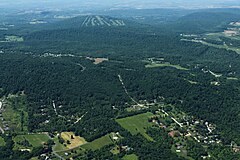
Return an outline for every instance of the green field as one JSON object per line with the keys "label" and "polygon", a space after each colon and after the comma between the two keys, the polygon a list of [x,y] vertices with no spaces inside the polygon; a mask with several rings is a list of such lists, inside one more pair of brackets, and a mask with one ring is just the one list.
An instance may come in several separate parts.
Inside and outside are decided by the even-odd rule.
{"label": "green field", "polygon": [[23,42],[24,41],[22,37],[16,36],[6,36],[5,39],[6,41],[4,42]]}
{"label": "green field", "polygon": [[137,115],[116,120],[121,126],[127,130],[132,134],[134,135],[138,133],[142,134],[144,137],[151,141],[153,141],[153,139],[145,133],[147,128],[152,126],[152,124],[148,122],[148,118],[152,116],[153,116],[153,114],[149,112],[146,113]]}
{"label": "green field", "polygon": [[[108,134],[91,142],[89,142],[78,147],[73,149],[61,148],[65,146],[58,145],[60,146],[56,145],[56,147],[54,149],[59,155],[67,159],[68,158],[75,157],[73,156],[78,156],[82,154],[87,150],[96,150],[100,149],[105,146],[107,145],[114,144],[114,143],[111,138],[112,134],[111,132],[110,134]],[[117,153],[117,150],[116,150],[112,152]],[[68,155],[65,155],[65,153],[68,153]]]}
{"label": "green field", "polygon": [[1,136],[0,139],[0,146],[4,146],[5,144],[5,142],[3,138]]}
{"label": "green field", "polygon": [[53,139],[55,143],[55,144],[53,148],[54,151],[58,152],[63,151],[68,149],[68,148],[64,146],[64,145],[60,143],[57,136]]}
{"label": "green field", "polygon": [[121,159],[124,160],[138,160],[138,157],[134,154],[129,154],[131,155],[126,155]]}
{"label": "green field", "polygon": [[15,143],[14,149],[30,148],[31,150],[31,147],[25,147],[18,144],[16,143],[19,142],[24,141],[26,139],[32,146],[33,147],[37,147],[41,146],[45,143],[51,138],[47,137],[49,136],[45,134],[30,134],[28,135],[18,135],[13,139]]}
{"label": "green field", "polygon": [[186,68],[182,67],[179,65],[174,65],[167,63],[153,63],[145,65],[146,68],[150,68],[165,67],[171,67],[181,70],[189,70]]}
{"label": "green field", "polygon": [[91,142],[85,144],[81,146],[82,148],[87,149],[96,150],[101,148],[107,145],[113,144],[113,142],[110,137],[111,135],[112,134],[108,134]]}
{"label": "green field", "polygon": [[7,104],[5,108],[5,110],[2,114],[3,118],[7,121],[10,129],[15,131],[16,132],[24,132],[24,133],[28,132],[28,114],[26,111],[26,104],[27,104],[26,100],[26,96],[22,95],[10,95],[7,99]]}

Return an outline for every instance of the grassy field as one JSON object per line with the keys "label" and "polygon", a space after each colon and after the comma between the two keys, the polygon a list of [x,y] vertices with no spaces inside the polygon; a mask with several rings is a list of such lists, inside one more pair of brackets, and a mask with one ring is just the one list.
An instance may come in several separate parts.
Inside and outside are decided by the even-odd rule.
{"label": "grassy field", "polygon": [[25,140],[26,139],[33,147],[37,147],[41,146],[49,140],[49,137],[45,134],[31,134],[27,135],[18,135],[13,139],[15,143],[15,145],[14,149],[19,149],[26,148],[26,147],[18,145],[17,142],[20,142]]}
{"label": "grassy field", "polygon": [[57,136],[53,139],[55,143],[55,144],[53,148],[54,151],[58,152],[63,151],[68,149],[68,148],[64,146],[64,145],[60,143]]}
{"label": "grassy field", "polygon": [[[81,155],[82,153],[83,155],[86,150],[96,150],[100,149],[105,146],[107,145],[114,144],[114,143],[111,138],[113,134],[111,133],[109,134],[108,134],[91,142],[87,142],[87,143],[80,146],[72,149],[68,149],[62,150],[57,151],[56,148],[54,150],[61,156],[67,159],[70,158]],[[117,154],[118,150],[117,149],[115,150],[111,150],[112,154],[113,152]],[[65,155],[66,152],[69,155]]]}
{"label": "grassy field", "polygon": [[23,42],[24,41],[22,37],[16,36],[6,36],[5,38],[6,42]]}
{"label": "grassy field", "polygon": [[12,95],[7,98],[7,104],[5,108],[5,110],[2,114],[3,117],[6,121],[9,126],[9,128],[15,131],[16,132],[28,132],[28,114],[26,111],[26,98],[24,95],[20,95],[16,96],[17,95]]}
{"label": "grassy field", "polygon": [[4,146],[5,144],[5,142],[3,138],[1,136],[0,139],[0,146]]}
{"label": "grassy field", "polygon": [[115,146],[110,152],[115,155],[120,153],[120,151],[118,147],[119,146]]}
{"label": "grassy field", "polygon": [[[81,147],[78,147],[71,150],[69,150],[58,152],[57,152],[60,156],[66,159],[71,159],[73,157],[79,156],[80,155],[85,153],[83,152],[87,151],[85,149]],[[68,155],[65,155],[66,152]]]}
{"label": "grassy field", "polygon": [[[65,142],[69,141],[71,143],[66,145],[68,146],[65,146],[69,149],[71,149],[87,143],[85,139],[79,136],[74,136],[76,135],[72,132],[63,132],[62,131],[61,136],[65,141]],[[73,139],[70,137],[73,136]]]}
{"label": "grassy field", "polygon": [[138,157],[134,154],[129,154],[131,155],[126,155],[121,159],[124,160],[138,160]]}
{"label": "grassy field", "polygon": [[140,133],[146,138],[151,141],[153,141],[153,139],[149,136],[146,133],[146,129],[151,126],[152,126],[152,124],[148,122],[148,118],[152,116],[153,116],[153,114],[149,112],[146,113],[137,115],[116,120],[121,126],[127,130],[132,134],[134,135],[138,133]]}
{"label": "grassy field", "polygon": [[174,65],[167,63],[153,63],[145,65],[146,68],[150,68],[165,67],[171,67],[181,70],[189,70],[186,68],[182,67],[179,65]]}
{"label": "grassy field", "polygon": [[82,148],[87,149],[96,150],[101,148],[107,145],[113,144],[113,142],[110,137],[111,137],[111,134],[108,134],[91,142],[85,144],[81,146]]}

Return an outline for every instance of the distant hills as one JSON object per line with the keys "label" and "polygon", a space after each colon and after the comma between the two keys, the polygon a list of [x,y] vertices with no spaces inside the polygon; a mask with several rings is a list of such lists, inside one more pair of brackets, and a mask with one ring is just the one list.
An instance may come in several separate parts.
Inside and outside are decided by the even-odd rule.
{"label": "distant hills", "polygon": [[119,19],[112,18],[103,16],[87,16],[84,21],[83,21],[81,26],[86,26],[84,27],[93,26],[110,26],[108,27],[113,26],[124,26],[126,25],[124,21]]}
{"label": "distant hills", "polygon": [[92,27],[118,27],[131,26],[137,24],[137,22],[135,22],[128,20],[116,18],[114,18],[107,16],[93,15],[90,15],[86,16],[79,16],[54,23],[48,25],[46,28],[63,29],[75,28]]}
{"label": "distant hills", "polygon": [[172,31],[179,32],[187,32],[192,33],[197,32],[201,32],[218,31],[223,29],[226,28],[229,23],[233,21],[239,21],[240,19],[240,14],[221,12],[196,12],[184,16],[180,18],[176,21],[167,25]]}

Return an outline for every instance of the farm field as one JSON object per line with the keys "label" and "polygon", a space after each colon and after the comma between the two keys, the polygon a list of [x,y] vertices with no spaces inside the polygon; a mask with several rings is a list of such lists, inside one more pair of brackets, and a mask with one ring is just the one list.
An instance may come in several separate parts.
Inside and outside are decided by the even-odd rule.
{"label": "farm field", "polygon": [[17,135],[13,140],[15,143],[15,147],[13,148],[18,149],[20,149],[25,148],[23,149],[27,148],[18,144],[17,143],[17,142],[21,142],[25,140],[26,139],[32,146],[33,147],[37,147],[41,146],[49,140],[49,137],[45,134],[31,134],[27,135]]}
{"label": "farm field", "polygon": [[144,67],[148,68],[152,68],[163,67],[171,67],[181,70],[189,70],[186,68],[182,67],[179,65],[174,65],[166,63],[150,63],[152,64],[148,64]]}
{"label": "farm field", "polygon": [[87,149],[96,150],[101,148],[107,145],[113,144],[113,142],[111,138],[110,139],[111,134],[108,134],[91,142],[85,144],[81,146],[82,148]]}
{"label": "farm field", "polygon": [[149,136],[146,133],[146,129],[149,127],[151,127],[151,123],[148,122],[148,118],[152,116],[153,116],[153,114],[149,112],[146,113],[137,115],[116,120],[121,126],[127,130],[132,134],[134,135],[138,133],[142,134],[145,138],[151,141],[153,141],[153,139]]}
{"label": "farm field", "polygon": [[134,154],[129,154],[131,155],[126,155],[121,159],[124,160],[138,160],[138,157]]}
{"label": "farm field", "polygon": [[79,136],[74,136],[76,135],[72,132],[63,132],[62,131],[61,136],[65,141],[65,142],[68,141],[71,143],[66,145],[68,146],[65,146],[69,149],[71,149],[87,143],[85,139]]}
{"label": "farm field", "polygon": [[3,138],[1,136],[0,139],[0,146],[4,146],[5,144],[5,142]]}
{"label": "farm field", "polygon": [[[108,145],[113,144],[113,142],[111,138],[112,134],[111,132],[110,134],[108,134],[91,142],[87,142],[87,143],[75,148],[71,149],[67,149],[66,147],[64,151],[63,149],[58,151],[57,148],[54,149],[59,155],[67,159],[68,158],[70,158],[74,156],[78,156],[82,154],[87,150],[94,150],[92,151],[100,149],[105,146]],[[115,152],[117,155],[118,150],[115,150],[114,154]]]}

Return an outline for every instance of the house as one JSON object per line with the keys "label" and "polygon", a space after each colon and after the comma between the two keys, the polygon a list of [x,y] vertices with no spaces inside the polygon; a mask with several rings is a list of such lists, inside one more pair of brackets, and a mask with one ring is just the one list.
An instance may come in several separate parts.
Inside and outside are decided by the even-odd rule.
{"label": "house", "polygon": [[179,132],[177,131],[172,131],[167,134],[173,138],[179,136]]}

